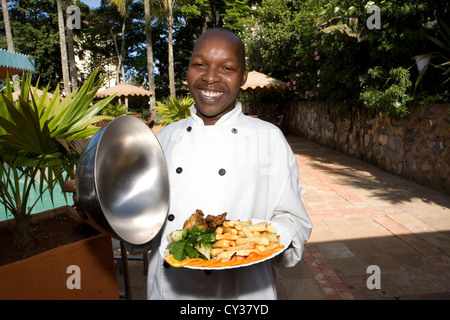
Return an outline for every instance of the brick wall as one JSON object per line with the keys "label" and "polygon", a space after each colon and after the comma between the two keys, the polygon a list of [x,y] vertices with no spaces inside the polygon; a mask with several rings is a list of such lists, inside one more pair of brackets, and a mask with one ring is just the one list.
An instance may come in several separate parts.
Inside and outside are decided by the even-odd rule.
{"label": "brick wall", "polygon": [[283,107],[284,123],[288,131],[350,155],[373,164],[385,170],[450,194],[450,104],[429,104],[411,108],[411,112],[407,119],[397,120],[371,112],[364,109],[354,108],[349,116],[341,119],[337,111],[324,103],[308,102],[291,102]]}

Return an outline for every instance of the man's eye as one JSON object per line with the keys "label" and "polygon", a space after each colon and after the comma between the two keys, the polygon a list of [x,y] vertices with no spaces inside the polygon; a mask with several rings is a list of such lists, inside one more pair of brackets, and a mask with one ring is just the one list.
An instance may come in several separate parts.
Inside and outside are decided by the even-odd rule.
{"label": "man's eye", "polygon": [[223,69],[226,71],[234,71],[234,68],[227,66],[226,65]]}

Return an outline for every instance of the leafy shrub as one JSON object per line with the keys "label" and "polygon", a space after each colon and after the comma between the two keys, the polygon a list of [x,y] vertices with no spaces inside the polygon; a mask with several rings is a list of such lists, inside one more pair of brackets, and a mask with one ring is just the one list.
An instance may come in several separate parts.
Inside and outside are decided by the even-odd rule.
{"label": "leafy shrub", "polygon": [[155,109],[161,118],[162,119],[158,122],[162,125],[166,125],[173,122],[186,118],[190,116],[190,108],[194,103],[194,99],[189,95],[183,98],[179,97],[167,97],[161,102],[157,100]]}
{"label": "leafy shrub", "polygon": [[[431,2],[426,0],[411,1],[405,0],[389,0],[378,2],[363,0],[263,0],[252,12],[248,19],[247,28],[243,33],[248,55],[248,65],[251,70],[257,70],[287,82],[290,86],[285,98],[293,100],[314,100],[325,101],[345,112],[349,110],[351,106],[360,105],[398,117],[407,116],[407,104],[421,94],[415,91],[411,79],[417,79],[418,72],[411,58],[420,54],[439,52],[441,60],[432,61],[442,70],[435,68],[428,68],[426,77],[428,81],[423,81],[423,93],[432,96],[443,95],[449,91],[445,87],[449,75],[447,29],[444,25],[439,27],[437,21],[448,21],[449,9],[448,1]],[[381,19],[378,28],[370,28],[366,23],[371,16],[369,9],[372,5],[378,6]],[[368,69],[372,69],[372,76],[366,74]]]}
{"label": "leafy shrub", "polygon": [[365,106],[376,111],[388,114],[389,116],[399,118],[405,117],[408,113],[407,103],[412,100],[411,96],[408,94],[408,90],[411,86],[410,75],[409,70],[400,67],[391,69],[387,72],[378,66],[372,69],[369,69],[367,76],[363,76],[360,78],[363,89],[360,95],[360,99],[363,101]]}
{"label": "leafy shrub", "polygon": [[109,103],[103,110],[103,114],[114,118],[127,114],[127,108],[125,104],[117,103]]}

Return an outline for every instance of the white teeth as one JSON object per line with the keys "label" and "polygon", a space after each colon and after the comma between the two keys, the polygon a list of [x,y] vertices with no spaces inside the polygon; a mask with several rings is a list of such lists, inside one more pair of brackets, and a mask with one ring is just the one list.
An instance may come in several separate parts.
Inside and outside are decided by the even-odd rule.
{"label": "white teeth", "polygon": [[202,95],[207,98],[215,98],[221,96],[223,93],[224,92],[210,91],[201,90]]}

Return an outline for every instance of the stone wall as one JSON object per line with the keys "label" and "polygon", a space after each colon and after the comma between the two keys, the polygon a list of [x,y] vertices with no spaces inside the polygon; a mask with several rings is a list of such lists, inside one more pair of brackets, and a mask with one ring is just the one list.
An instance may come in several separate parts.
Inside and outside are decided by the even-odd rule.
{"label": "stone wall", "polygon": [[361,109],[354,108],[349,117],[341,119],[337,111],[324,103],[308,102],[293,102],[283,106],[284,124],[287,128],[288,132],[293,133],[371,163],[385,170],[450,194],[450,104],[430,104],[413,108],[407,119],[397,120]]}

